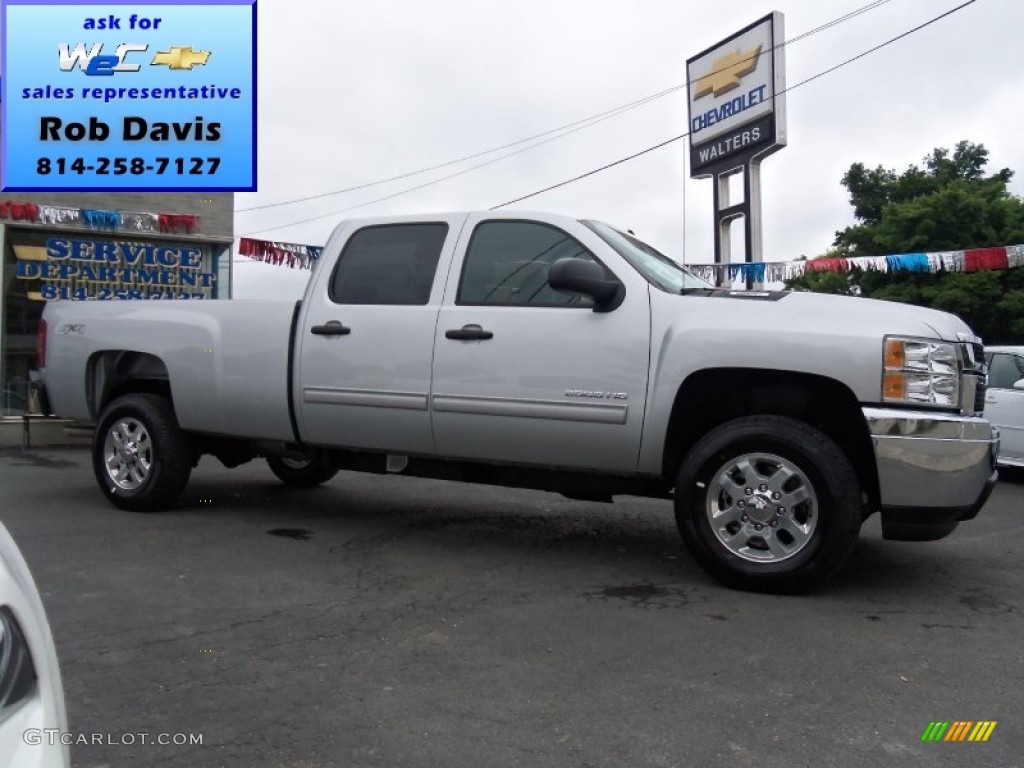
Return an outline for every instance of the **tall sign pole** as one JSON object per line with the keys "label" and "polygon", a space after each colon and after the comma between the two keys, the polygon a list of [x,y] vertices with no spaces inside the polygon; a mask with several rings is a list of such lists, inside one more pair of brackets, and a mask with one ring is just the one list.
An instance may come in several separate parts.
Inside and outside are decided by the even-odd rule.
{"label": "tall sign pole", "polygon": [[[731,263],[731,227],[736,218],[744,220],[744,259],[747,263],[762,262],[760,163],[763,158],[786,145],[784,41],[784,17],[776,10],[687,61],[691,178],[713,178],[715,264]],[[742,173],[743,200],[733,203],[731,196],[731,177]]]}

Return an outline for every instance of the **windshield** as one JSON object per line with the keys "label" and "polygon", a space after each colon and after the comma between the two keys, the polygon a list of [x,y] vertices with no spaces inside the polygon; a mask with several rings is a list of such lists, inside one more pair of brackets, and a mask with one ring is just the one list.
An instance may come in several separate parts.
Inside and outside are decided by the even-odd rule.
{"label": "windshield", "polygon": [[687,289],[701,289],[714,288],[711,284],[699,278],[649,245],[630,235],[601,222],[585,220],[581,222],[594,231],[650,282],[664,291],[678,293]]}

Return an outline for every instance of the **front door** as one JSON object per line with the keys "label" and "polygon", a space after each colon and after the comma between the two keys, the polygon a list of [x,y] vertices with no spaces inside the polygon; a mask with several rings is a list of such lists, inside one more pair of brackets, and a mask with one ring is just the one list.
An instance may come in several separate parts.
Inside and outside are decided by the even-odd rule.
{"label": "front door", "polygon": [[412,453],[433,453],[434,447],[428,404],[435,327],[446,273],[464,216],[426,217],[421,221],[363,226],[348,235],[333,273],[311,300],[301,327],[297,403],[303,438],[311,444]]}
{"label": "front door", "polygon": [[574,234],[550,224],[473,214],[467,221],[462,237],[468,241],[462,263],[454,263],[437,325],[431,402],[438,452],[447,456],[553,467],[604,469],[619,472],[636,471],[645,403],[649,360],[650,312],[648,286],[634,271],[617,277],[625,282],[625,298],[615,310],[595,313],[588,298],[556,291],[546,284],[550,264],[566,256],[606,263],[617,257],[606,252],[604,261],[579,241],[588,238],[582,228]]}

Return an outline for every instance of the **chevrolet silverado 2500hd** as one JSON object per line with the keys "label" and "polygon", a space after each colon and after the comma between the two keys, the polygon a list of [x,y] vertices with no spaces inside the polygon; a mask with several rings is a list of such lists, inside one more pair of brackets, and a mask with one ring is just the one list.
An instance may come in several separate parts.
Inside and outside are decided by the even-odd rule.
{"label": "chevrolet silverado 2500hd", "polygon": [[155,510],[173,503],[202,454],[213,454],[229,467],[262,456],[282,482],[300,486],[320,484],[342,469],[392,473],[550,490],[578,499],[610,501],[617,493],[672,498],[682,539],[713,576],[734,587],[791,592],[813,587],[841,567],[868,515],[879,511],[886,539],[939,539],[978,513],[994,483],[998,434],[982,416],[986,367],[980,342],[956,316],[899,304],[805,293],[715,290],[635,237],[601,223],[538,213],[482,212],[346,221],[335,228],[301,302],[52,302],[45,309],[43,393],[55,413],[96,424],[92,458],[98,483],[113,504],[129,510]]}

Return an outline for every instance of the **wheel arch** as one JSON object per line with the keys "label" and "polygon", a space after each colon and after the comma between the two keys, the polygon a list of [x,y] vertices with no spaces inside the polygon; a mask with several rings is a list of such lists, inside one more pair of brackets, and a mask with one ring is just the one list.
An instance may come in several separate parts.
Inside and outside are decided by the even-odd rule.
{"label": "wheel arch", "polygon": [[94,422],[98,421],[104,410],[114,399],[127,394],[155,394],[166,398],[173,405],[173,394],[167,366],[161,358],[150,353],[126,350],[108,350],[95,353],[90,357],[86,367],[86,390],[90,415]]}
{"label": "wheel arch", "polygon": [[756,415],[780,415],[797,419],[817,428],[835,441],[849,458],[868,501],[868,511],[877,509],[879,500],[879,483],[871,438],[858,401],[852,391],[842,382],[816,374],[735,367],[710,369],[693,372],[679,387],[672,408],[663,451],[662,475],[671,484],[682,460],[701,436],[722,423],[745,416]]}

